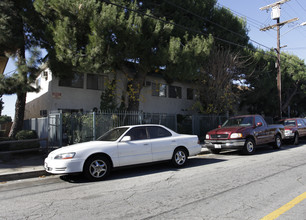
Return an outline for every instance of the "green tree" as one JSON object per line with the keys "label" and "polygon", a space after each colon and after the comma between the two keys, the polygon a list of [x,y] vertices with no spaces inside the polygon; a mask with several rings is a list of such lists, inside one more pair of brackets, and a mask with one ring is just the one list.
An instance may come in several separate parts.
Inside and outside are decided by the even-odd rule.
{"label": "green tree", "polygon": [[[36,66],[39,59],[39,54],[37,50],[31,48],[39,46],[40,38],[38,38],[41,29],[39,21],[40,19],[33,6],[33,1],[29,0],[4,0],[0,2],[0,53],[15,57],[16,60],[17,72],[9,76],[1,76],[0,91],[1,94],[16,94],[17,98],[15,108],[15,119],[10,132],[9,136],[14,136],[18,131],[22,129],[23,125],[24,114],[26,95],[27,92],[36,90],[31,85],[36,77],[37,70]],[[26,60],[26,51],[31,49],[29,60]]]}
{"label": "green tree", "polygon": [[226,9],[216,7],[216,0],[194,1],[190,0],[166,1],[157,0],[139,1],[120,0],[108,1],[83,0],[77,1],[54,0],[52,1],[36,0],[35,5],[37,10],[44,18],[49,43],[46,47],[49,55],[49,64],[53,73],[60,77],[66,77],[76,72],[91,72],[95,73],[108,72],[115,70],[120,70],[124,72],[128,80],[127,90],[128,100],[128,110],[139,110],[139,96],[147,74],[162,69],[161,74],[170,83],[175,80],[191,80],[198,79],[199,69],[205,66],[213,44],[215,35],[217,44],[232,50],[242,49],[239,45],[244,46],[248,45],[247,29],[245,20],[239,19]]}
{"label": "green tree", "polygon": [[[248,86],[245,91],[244,95],[241,102],[241,106],[247,107],[250,113],[261,113],[272,116],[278,115],[279,108],[278,99],[277,83],[276,82],[277,70],[275,67],[276,57],[276,53],[272,51],[265,52],[259,50],[253,54],[253,63],[249,68],[249,73],[246,78]],[[306,68],[304,62],[294,55],[290,55],[285,53],[281,53],[281,62],[282,84],[282,110],[285,116],[289,105],[292,110],[292,115],[297,116],[303,112],[306,92],[305,90]]]}
{"label": "green tree", "polygon": [[[184,29],[179,29],[171,23],[179,21],[171,21],[172,17],[167,18],[165,8],[159,9],[158,5],[149,5],[145,2],[123,1],[113,1],[116,5],[109,3],[92,1],[71,1],[57,0],[48,2],[36,0],[36,9],[44,16],[52,47],[47,48],[48,50],[51,69],[54,73],[63,76],[53,63],[59,62],[72,69],[83,72],[89,71],[97,73],[115,70],[120,70],[124,72],[129,80],[127,91],[129,98],[128,110],[138,110],[139,104],[139,94],[147,74],[160,68],[164,68],[163,74],[169,78],[186,78],[197,70],[197,61],[202,61],[209,53],[213,38],[200,35],[187,33]],[[213,5],[207,8],[208,4],[203,1],[201,5],[207,12]],[[176,14],[175,18],[183,22],[180,16]],[[192,20],[200,23],[197,19],[193,18]],[[64,71],[66,76],[68,71]]]}
{"label": "green tree", "polygon": [[208,114],[232,113],[237,111],[237,104],[240,99],[240,87],[239,83],[241,79],[243,73],[247,64],[247,60],[241,56],[239,52],[232,52],[228,49],[223,49],[220,47],[215,47],[212,51],[209,58],[205,64],[200,70],[199,77],[197,81],[198,87],[200,91],[200,103],[196,103],[194,107],[198,109],[200,112]]}
{"label": "green tree", "polygon": [[4,106],[4,103],[2,99],[2,95],[0,95],[0,115],[1,117]]}
{"label": "green tree", "polygon": [[271,116],[277,115],[278,110],[278,104],[276,82],[275,56],[275,53],[269,51],[267,52],[258,50],[257,52],[251,52],[253,61],[248,70],[246,74],[246,87],[244,87],[244,92],[241,101],[241,108],[247,108],[248,112],[255,114],[263,114]]}
{"label": "green tree", "polygon": [[[306,79],[306,66],[303,60],[300,59],[296,56],[284,53],[281,53],[281,61],[282,83],[282,112],[286,113],[289,105],[293,107],[291,108],[297,112],[301,113],[301,109],[299,110],[294,107],[299,106],[305,101],[306,95],[306,85],[305,87]],[[294,99],[298,97],[300,99]]]}

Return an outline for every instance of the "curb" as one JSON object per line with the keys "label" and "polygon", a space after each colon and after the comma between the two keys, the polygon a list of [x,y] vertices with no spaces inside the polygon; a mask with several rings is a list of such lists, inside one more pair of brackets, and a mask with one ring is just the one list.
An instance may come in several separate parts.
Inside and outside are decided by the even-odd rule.
{"label": "curb", "polygon": [[0,183],[3,182],[18,180],[31,178],[35,178],[40,177],[52,175],[43,170],[36,170],[34,171],[23,171],[11,173],[3,174],[0,175]]}

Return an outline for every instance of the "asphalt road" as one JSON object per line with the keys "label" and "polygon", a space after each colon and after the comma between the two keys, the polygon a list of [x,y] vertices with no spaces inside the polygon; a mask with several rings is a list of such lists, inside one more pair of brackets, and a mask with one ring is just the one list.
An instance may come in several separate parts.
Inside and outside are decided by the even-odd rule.
{"label": "asphalt road", "polygon": [[205,154],[190,158],[188,165],[182,169],[174,169],[168,163],[158,164],[142,167],[137,167],[115,171],[106,181],[96,182],[88,182],[79,176],[55,176],[8,182],[0,185],[0,219],[111,219],[224,219],[228,220],[235,219],[261,219],[267,215],[266,219],[272,219],[276,216],[281,215],[276,219],[306,219],[306,187],[306,144],[297,146],[285,146],[280,150],[276,151],[268,146],[257,150],[256,154],[251,156],[244,156],[235,151],[223,153],[219,155]]}

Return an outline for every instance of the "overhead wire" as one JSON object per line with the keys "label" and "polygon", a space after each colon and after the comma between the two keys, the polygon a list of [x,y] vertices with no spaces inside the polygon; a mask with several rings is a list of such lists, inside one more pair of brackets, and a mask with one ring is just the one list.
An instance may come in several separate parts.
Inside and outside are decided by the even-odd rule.
{"label": "overhead wire", "polygon": [[[155,19],[167,24],[170,24],[176,27],[180,28],[184,30],[189,31],[203,35],[208,36],[209,34],[185,26],[159,18],[153,15],[145,13],[141,11],[134,9],[132,9],[120,4],[114,3],[109,0],[102,0],[105,2],[109,4],[123,9],[128,11],[132,11],[134,12],[150,18]],[[259,50],[254,49],[246,46],[235,43],[221,38],[213,36],[214,38],[215,39],[225,43],[227,43],[231,45],[238,46],[238,47],[246,49],[251,50],[254,52],[258,52],[272,57],[277,59],[277,57],[276,55],[268,54]],[[285,61],[287,63],[292,65],[296,65],[295,64]],[[272,50],[273,48],[266,47],[267,49]],[[287,54],[281,54],[283,55],[287,57]]]}
{"label": "overhead wire", "polygon": [[[181,25],[170,21],[165,20],[150,14],[145,13],[141,11],[129,8],[125,6],[111,2],[108,0],[102,0],[107,3],[123,9],[126,10],[135,12],[144,16],[150,17],[150,18],[158,20],[164,23],[169,24],[187,31],[193,32],[202,35],[208,36],[210,35],[201,31],[196,30],[192,28]],[[219,37],[213,36],[214,38],[215,39],[228,44],[243,48],[248,49],[252,49],[242,45],[241,45]]]}
{"label": "overhead wire", "polygon": [[267,48],[265,49],[270,49],[270,48],[256,41],[251,39],[247,36],[245,36],[236,32],[233,31],[219,24],[201,16],[186,9],[182,7],[177,4],[174,4],[173,2],[166,0],[163,1],[169,4],[186,12],[193,15],[198,18],[200,18],[200,19],[208,22],[233,34],[242,38],[247,39],[250,41],[255,43],[261,46]]}
{"label": "overhead wire", "polygon": [[[232,13],[238,17],[243,18],[247,20],[248,24],[249,25],[259,30],[264,27],[267,26],[269,26],[266,21],[267,21],[268,21],[269,17],[268,16],[265,22],[264,23],[261,22],[257,20],[243,14],[227,7],[228,6],[225,6],[219,3],[216,4],[220,7],[223,7],[229,9]],[[263,32],[266,34],[270,37],[274,39],[276,38],[269,32]]]}
{"label": "overhead wire", "polygon": [[296,0],[297,4],[306,12],[306,9],[302,6],[298,0]]}

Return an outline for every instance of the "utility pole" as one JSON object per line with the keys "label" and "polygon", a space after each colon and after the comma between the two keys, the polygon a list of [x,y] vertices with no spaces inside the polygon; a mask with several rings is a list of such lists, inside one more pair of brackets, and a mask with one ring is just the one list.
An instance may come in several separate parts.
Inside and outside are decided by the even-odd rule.
{"label": "utility pole", "polygon": [[271,16],[272,19],[277,21],[276,25],[272,25],[261,29],[259,30],[264,31],[272,29],[276,27],[277,29],[277,50],[276,48],[277,56],[277,84],[279,103],[279,117],[282,118],[282,104],[281,85],[281,71],[280,48],[281,50],[280,41],[280,27],[288,23],[298,20],[298,18],[291,19],[284,22],[280,22],[280,6],[291,0],[282,0],[266,6],[265,6],[259,9],[262,10],[268,10],[272,7]]}

